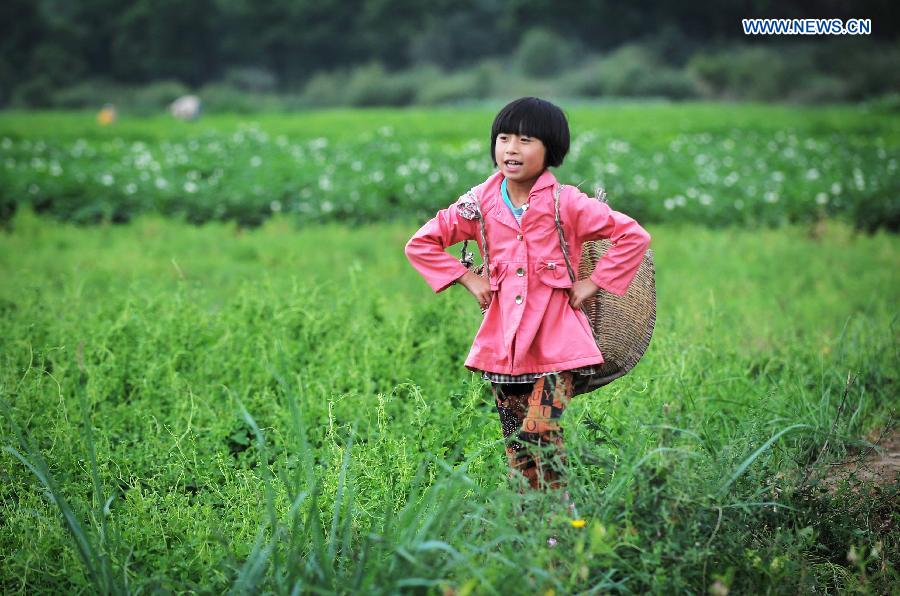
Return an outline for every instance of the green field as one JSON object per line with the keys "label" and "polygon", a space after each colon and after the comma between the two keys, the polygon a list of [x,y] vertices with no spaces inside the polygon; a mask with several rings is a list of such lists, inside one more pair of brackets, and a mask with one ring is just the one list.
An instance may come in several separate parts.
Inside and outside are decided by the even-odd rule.
{"label": "green field", "polygon": [[[872,444],[866,437],[896,425],[900,239],[883,229],[867,235],[839,217],[769,227],[673,218],[648,221],[657,273],[658,311],[655,334],[645,357],[631,374],[596,392],[575,398],[564,415],[570,487],[586,526],[544,517],[563,510],[550,495],[518,496],[507,483],[501,430],[488,385],[462,366],[480,320],[477,303],[458,285],[436,296],[407,262],[402,248],[420,222],[417,213],[447,205],[483,173],[480,169],[463,176],[392,220],[354,226],[329,219],[303,221],[288,211],[267,214],[254,229],[213,218],[197,226],[147,210],[136,210],[125,224],[84,225],[37,213],[23,200],[0,234],[0,491],[0,593],[97,592],[466,593],[704,593],[891,592],[900,580],[897,484],[885,484],[860,497],[848,482],[826,491],[828,465]],[[897,147],[896,116],[873,124],[868,115],[841,109],[655,107],[656,123],[640,118],[642,107],[622,106],[592,117],[586,108],[572,109],[573,126],[592,120],[611,139],[634,139],[635,161],[650,160],[636,139],[665,151],[672,141],[739,128],[765,139],[798,122],[844,149],[825,155],[838,165],[851,147]],[[323,112],[304,120],[261,114],[253,128],[302,144],[325,137],[331,147],[385,125],[412,144],[415,130],[428,128],[432,156],[481,136],[487,112],[379,112]],[[0,133],[17,152],[24,144],[69,147],[91,130],[76,113],[0,116]],[[244,125],[235,117],[182,125],[168,138],[162,120],[125,122],[114,132],[92,132],[86,146],[105,147],[101,134],[156,147],[208,134],[229,137]],[[619,173],[624,197],[635,191],[629,171]],[[234,172],[266,187],[277,177]],[[896,187],[896,175],[880,179],[881,189]],[[885,172],[897,155],[890,152],[879,166]],[[655,206],[665,195],[646,193]]]}
{"label": "green field", "polygon": [[[276,213],[288,214],[301,225],[335,221],[355,223],[427,217],[491,173],[488,145],[490,126],[498,106],[465,109],[320,111],[247,117],[211,116],[189,124],[165,118],[127,119],[105,128],[96,124],[93,113],[0,113],[0,220],[25,201],[38,211],[75,222],[124,221],[148,210],[192,221],[233,220],[252,227]],[[558,172],[561,179],[592,194],[596,184],[604,186],[614,204],[625,206],[638,221],[700,223],[718,227],[734,224],[769,226],[839,217],[862,229],[900,229],[900,113],[858,106],[807,108],[736,104],[572,104],[569,108],[573,148]]]}

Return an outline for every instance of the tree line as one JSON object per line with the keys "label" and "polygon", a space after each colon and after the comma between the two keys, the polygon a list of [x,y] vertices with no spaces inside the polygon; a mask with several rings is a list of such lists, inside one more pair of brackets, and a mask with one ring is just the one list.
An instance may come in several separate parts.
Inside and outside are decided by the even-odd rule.
{"label": "tree line", "polygon": [[5,104],[19,86],[59,89],[93,77],[135,86],[165,78],[193,87],[221,79],[233,68],[248,68],[258,74],[256,83],[267,90],[298,91],[316,74],[376,61],[390,71],[429,64],[448,69],[464,68],[485,57],[509,55],[533,28],[547,29],[581,52],[602,52],[638,38],[664,45],[663,52],[677,67],[698,47],[735,40],[769,43],[773,38],[747,39],[740,28],[741,17],[801,17],[872,18],[874,38],[895,38],[889,2],[878,0],[851,5],[833,0],[820,1],[815,15],[801,1],[727,0],[710,7],[658,0],[638,3],[562,0],[434,0],[425,4],[411,0],[269,0],[265,3],[242,0],[7,0],[0,4],[0,104]]}

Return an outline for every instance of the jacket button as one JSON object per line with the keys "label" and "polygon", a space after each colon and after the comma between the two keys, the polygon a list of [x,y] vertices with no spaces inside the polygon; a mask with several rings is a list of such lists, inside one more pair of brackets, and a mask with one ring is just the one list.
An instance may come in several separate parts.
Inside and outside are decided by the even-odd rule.
{"label": "jacket button", "polygon": [[518,304],[520,304],[522,303],[524,299],[523,296],[519,295],[518,294],[515,298],[515,302]]}
{"label": "jacket button", "polygon": [[517,240],[521,241],[523,239],[523,235],[521,234],[517,234]]}
{"label": "jacket button", "polygon": [[520,276],[524,276],[525,274],[525,272],[523,268],[521,267],[519,267],[516,272],[517,275]]}

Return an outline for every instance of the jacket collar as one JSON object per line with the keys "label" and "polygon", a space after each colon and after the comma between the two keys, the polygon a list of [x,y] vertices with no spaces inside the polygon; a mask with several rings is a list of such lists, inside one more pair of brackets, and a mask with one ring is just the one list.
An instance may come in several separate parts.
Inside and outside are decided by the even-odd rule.
{"label": "jacket collar", "polygon": [[[497,171],[485,181],[481,198],[483,207],[486,212],[491,214],[493,218],[510,227],[517,230],[521,229],[519,224],[506,206],[500,195],[500,186],[504,178],[501,172]],[[546,168],[535,182],[531,190],[532,198],[530,202],[541,200],[544,189],[550,187],[552,197],[552,188],[557,182],[557,178]]]}
{"label": "jacket collar", "polygon": [[547,187],[551,187],[557,183],[557,179],[549,169],[545,169],[535,182],[532,188],[532,192],[534,193]]}

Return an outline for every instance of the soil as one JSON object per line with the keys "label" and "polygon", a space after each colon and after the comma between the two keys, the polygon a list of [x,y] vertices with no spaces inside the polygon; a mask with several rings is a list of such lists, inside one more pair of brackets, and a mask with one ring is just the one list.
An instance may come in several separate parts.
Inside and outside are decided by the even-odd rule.
{"label": "soil", "polygon": [[830,465],[822,480],[824,486],[832,493],[838,492],[845,481],[853,493],[868,492],[874,489],[889,489],[900,482],[900,426],[894,425],[889,430],[875,429],[864,438],[876,447],[856,447],[841,461]]}

